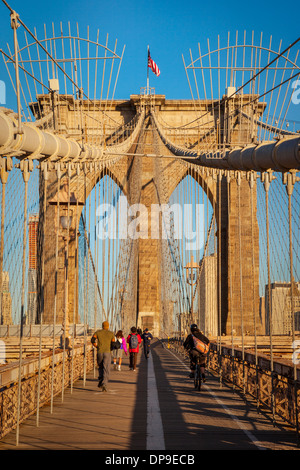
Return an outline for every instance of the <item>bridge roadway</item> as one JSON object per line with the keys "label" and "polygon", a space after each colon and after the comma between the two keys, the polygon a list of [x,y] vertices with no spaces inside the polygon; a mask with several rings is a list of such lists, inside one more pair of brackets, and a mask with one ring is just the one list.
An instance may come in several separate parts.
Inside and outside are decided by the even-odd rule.
{"label": "bridge roadway", "polygon": [[246,403],[240,395],[224,384],[220,387],[219,378],[210,375],[201,392],[196,392],[188,375],[188,362],[165,347],[156,338],[153,343],[150,358],[146,360],[140,350],[136,372],[130,371],[128,365],[128,357],[124,357],[122,371],[111,370],[109,388],[107,392],[99,392],[97,376],[92,372],[88,374],[85,383],[81,380],[75,383],[72,393],[69,388],[65,393],[63,403],[61,396],[56,397],[52,414],[49,406],[42,407],[37,428],[35,415],[19,426],[19,445],[16,446],[15,432],[11,433],[0,442],[0,450],[93,450],[112,451],[131,451],[130,455],[134,455],[134,451],[155,451],[163,454],[167,451],[183,454],[200,450],[298,450],[295,430],[281,423],[273,425],[270,414],[258,413],[254,404]]}

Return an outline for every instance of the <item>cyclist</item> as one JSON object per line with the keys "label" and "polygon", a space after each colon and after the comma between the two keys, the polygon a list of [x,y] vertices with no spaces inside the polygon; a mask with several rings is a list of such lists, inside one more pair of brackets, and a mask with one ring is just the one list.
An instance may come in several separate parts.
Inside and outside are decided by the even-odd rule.
{"label": "cyclist", "polygon": [[193,324],[190,326],[191,332],[187,337],[184,342],[183,347],[188,351],[190,359],[190,370],[191,368],[190,378],[194,378],[194,372],[196,367],[197,357],[201,358],[200,359],[200,368],[202,377],[202,381],[205,382],[205,374],[206,358],[206,354],[200,352],[195,349],[194,339],[193,338],[194,336],[204,343],[204,344],[209,345],[209,340],[198,328],[196,324]]}

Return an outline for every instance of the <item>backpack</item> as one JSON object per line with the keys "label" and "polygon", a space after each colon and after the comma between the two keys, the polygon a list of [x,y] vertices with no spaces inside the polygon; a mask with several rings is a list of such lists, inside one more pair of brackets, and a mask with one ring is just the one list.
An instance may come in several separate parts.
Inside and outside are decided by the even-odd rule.
{"label": "backpack", "polygon": [[130,347],[131,349],[135,349],[137,348],[139,343],[138,344],[138,339],[137,335],[131,335],[130,342]]}
{"label": "backpack", "polygon": [[194,344],[194,348],[199,352],[203,354],[207,354],[209,349],[209,345],[208,345],[203,342],[198,338],[196,336],[192,335],[193,340]]}
{"label": "backpack", "polygon": [[121,343],[116,337],[116,340],[115,341],[111,343],[111,348],[112,350],[119,349],[120,349],[121,345]]}

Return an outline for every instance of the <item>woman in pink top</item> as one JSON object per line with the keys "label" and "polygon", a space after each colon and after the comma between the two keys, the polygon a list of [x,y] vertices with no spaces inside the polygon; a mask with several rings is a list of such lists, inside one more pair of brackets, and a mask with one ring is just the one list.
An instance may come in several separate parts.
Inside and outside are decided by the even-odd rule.
{"label": "woman in pink top", "polygon": [[[128,353],[127,348],[126,341],[121,330],[119,330],[116,335],[116,340],[118,340],[121,344],[120,348],[118,349],[114,349],[112,354],[113,354],[114,365],[114,369],[121,370],[122,356],[124,351],[127,356]],[[118,366],[117,363],[117,358],[118,360]]]}

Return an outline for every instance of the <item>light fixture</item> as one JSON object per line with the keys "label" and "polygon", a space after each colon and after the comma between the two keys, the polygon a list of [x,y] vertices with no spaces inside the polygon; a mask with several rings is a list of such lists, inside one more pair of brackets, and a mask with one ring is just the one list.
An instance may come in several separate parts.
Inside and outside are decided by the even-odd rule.
{"label": "light fixture", "polygon": [[72,216],[64,215],[62,216],[60,216],[60,222],[63,229],[67,229],[71,227],[72,221]]}

